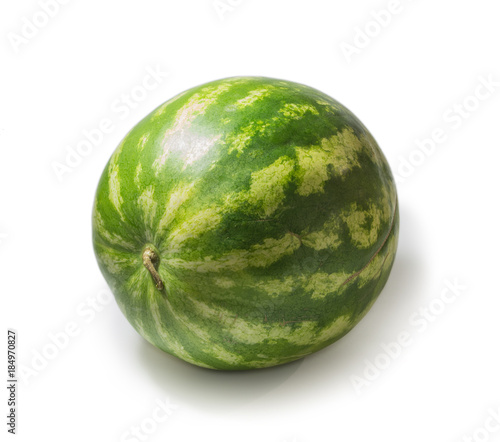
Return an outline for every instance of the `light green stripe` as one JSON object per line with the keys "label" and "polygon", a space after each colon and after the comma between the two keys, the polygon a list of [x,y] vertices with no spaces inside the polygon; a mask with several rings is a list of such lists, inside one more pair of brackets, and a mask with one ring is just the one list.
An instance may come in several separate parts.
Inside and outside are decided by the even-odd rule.
{"label": "light green stripe", "polygon": [[142,164],[139,162],[136,168],[134,179],[135,186],[136,185],[139,189],[141,186],[141,178],[142,168]]}
{"label": "light green stripe", "polygon": [[234,134],[230,134],[225,140],[225,144],[229,144],[228,154],[230,154],[234,151],[236,151],[240,154],[243,153],[244,149],[250,144],[255,136],[264,134],[271,125],[270,123],[265,123],[261,120],[257,120],[242,128]]}
{"label": "light green stripe", "polygon": [[[157,173],[162,168],[171,152],[176,151],[187,151],[182,147],[186,145],[193,146],[198,146],[191,154],[193,157],[195,151],[199,153],[209,150],[210,145],[217,141],[213,138],[203,138],[195,136],[188,131],[195,119],[199,116],[204,114],[210,105],[214,104],[220,95],[228,91],[231,87],[231,83],[224,83],[217,86],[213,86],[205,88],[199,93],[194,94],[177,113],[172,127],[166,131],[162,142],[163,146],[162,154],[154,161],[153,166]],[[188,134],[189,140],[182,140],[184,133]],[[190,162],[189,157],[185,161]],[[181,139],[184,143],[179,143]]]}
{"label": "light green stripe", "polygon": [[270,89],[272,88],[271,86],[264,88],[259,88],[252,91],[245,97],[239,100],[235,103],[234,107],[239,110],[244,109],[245,107],[253,105],[257,101],[261,100],[271,95]]}
{"label": "light green stripe", "polygon": [[324,299],[325,297],[333,295],[338,296],[347,288],[347,284],[344,284],[350,275],[344,272],[333,273],[317,272],[315,274],[309,275],[304,284],[304,289],[311,294],[311,299]]}
{"label": "light green stripe", "polygon": [[189,92],[189,90],[185,90],[187,91],[182,92],[170,99],[164,103],[153,113],[153,117],[156,118],[162,116],[169,105],[180,98],[185,95]]}
{"label": "light green stripe", "polygon": [[228,153],[230,154],[236,150],[239,154],[243,153],[244,149],[249,145],[256,136],[261,136],[273,133],[277,129],[281,129],[293,120],[297,120],[303,118],[306,113],[311,113],[315,115],[319,115],[318,110],[312,106],[307,104],[300,104],[288,103],[278,110],[277,115],[265,121],[261,120],[256,120],[243,127],[237,132],[226,137],[225,144],[229,145]]}
{"label": "light green stripe", "polygon": [[170,234],[165,241],[164,245],[170,253],[178,252],[184,242],[189,239],[198,237],[207,232],[217,227],[217,225],[222,221],[221,208],[219,207],[212,207],[201,211],[184,223]]}
{"label": "light green stripe", "polygon": [[[170,333],[166,329],[163,324],[160,313],[160,308],[157,300],[151,298],[150,304],[150,308],[158,336],[161,338],[163,344],[168,350],[168,351],[193,364],[209,368],[213,368],[208,365],[198,360],[188,353],[178,340]],[[153,291],[157,289],[150,285]],[[157,345],[153,342],[150,342],[154,345]]]}
{"label": "light green stripe", "polygon": [[138,265],[138,260],[135,254],[125,254],[120,252],[113,248],[105,246],[102,243],[98,245],[98,252],[96,255],[97,259],[107,270],[110,274],[117,275],[124,274],[128,272],[130,268]]}
{"label": "light green stripe", "polygon": [[359,275],[358,280],[358,286],[361,288],[369,282],[377,278],[383,272],[387,271],[389,266],[391,265],[391,260],[387,259],[387,258],[395,255],[396,249],[397,244],[396,237],[392,235],[388,241],[387,247],[387,251],[383,254],[377,254],[363,270]]}
{"label": "light green stripe", "polygon": [[293,177],[292,173],[294,169],[294,161],[286,157],[281,157],[269,166],[251,174],[250,188],[244,199],[253,205],[259,207],[262,215],[267,217],[272,215],[281,205],[285,197],[285,190]]}
{"label": "light green stripe", "polygon": [[141,298],[144,294],[144,287],[147,286],[147,282],[145,279],[145,268],[141,265],[128,279],[126,282],[126,286],[127,292],[132,294],[132,297],[137,299]]}
{"label": "light green stripe", "polygon": [[341,217],[347,225],[350,233],[351,240],[357,247],[362,249],[371,247],[377,242],[383,222],[388,222],[390,215],[387,204],[380,207],[372,203],[370,204],[368,209],[363,209],[358,207],[357,203],[353,202],[348,209],[341,212]]}
{"label": "light green stripe", "polygon": [[315,250],[320,251],[326,249],[335,250],[342,242],[340,235],[341,231],[338,220],[333,218],[324,223],[321,229],[311,232],[307,229],[301,233],[302,242],[305,246],[313,248]]}
{"label": "light green stripe", "polygon": [[289,295],[296,290],[300,289],[310,294],[312,299],[322,299],[328,296],[339,296],[349,286],[346,283],[352,274],[341,272],[336,273],[316,272],[316,273],[305,275],[289,276],[282,278],[272,279],[257,283],[255,287],[264,292],[271,298],[278,298]]}
{"label": "light green stripe", "polygon": [[309,112],[314,115],[319,115],[318,110],[314,107],[308,104],[303,104],[287,103],[278,111],[285,117],[289,120],[297,120],[303,118],[306,113]]}
{"label": "light green stripe", "polygon": [[300,279],[295,276],[289,276],[279,279],[271,279],[263,281],[260,281],[256,284],[256,288],[266,293],[266,295],[272,298],[280,297],[291,294],[297,286],[301,285]]}
{"label": "light green stripe", "polygon": [[123,199],[120,192],[120,181],[118,177],[119,171],[119,166],[112,161],[110,164],[108,185],[109,183],[109,198],[111,202],[120,216],[123,222],[125,219],[124,214],[122,210]]}
{"label": "light green stripe", "polygon": [[261,217],[266,218],[271,216],[283,205],[287,188],[294,178],[293,174],[295,165],[295,161],[287,157],[280,157],[270,165],[252,173],[251,176],[250,187],[238,193],[228,194],[223,198],[224,211],[235,211],[247,204],[253,205],[252,212],[259,213]]}
{"label": "light green stripe", "polygon": [[214,258],[210,256],[206,257],[204,261],[186,261],[174,258],[168,261],[169,265],[176,268],[192,270],[202,273],[211,272],[234,271],[239,271],[249,267],[267,267],[282,258],[292,254],[301,246],[300,239],[292,234],[287,234],[278,239],[268,238],[258,244],[252,246],[247,250],[234,250],[218,258]]}
{"label": "light green stripe", "polygon": [[316,335],[315,344],[320,344],[325,343],[334,339],[343,334],[352,327],[352,321],[349,315],[345,315],[339,317],[329,325],[321,330],[317,336]]}
{"label": "light green stripe", "polygon": [[322,139],[320,145],[309,147],[297,147],[296,151],[298,159],[299,169],[299,184],[297,192],[301,195],[305,196],[316,193],[323,193],[324,183],[330,179],[332,169],[334,175],[343,177],[355,167],[359,167],[358,155],[364,148],[363,143],[358,139],[350,128],[345,128],[340,133],[329,138]]}
{"label": "light green stripe", "polygon": [[[155,186],[148,186],[142,193],[139,197],[137,202],[140,209],[142,213],[143,220],[145,225],[149,229],[150,233],[153,228],[153,223],[156,216],[158,203],[155,200],[154,196]],[[152,238],[148,238],[148,240],[152,240]]]}
{"label": "light green stripe", "polygon": [[[233,365],[237,365],[243,363],[244,359],[239,355],[230,352],[221,345],[214,341],[212,335],[203,328],[198,325],[185,315],[179,312],[172,311],[173,316],[178,322],[182,324],[192,333],[206,345],[201,346],[201,350],[212,357],[228,364]],[[193,356],[190,354],[190,358],[195,361],[192,363],[199,364]]]}
{"label": "light green stripe", "polygon": [[146,134],[142,135],[139,141],[139,143],[137,147],[139,151],[143,151],[147,142],[148,142],[150,135],[149,133],[144,133]]}
{"label": "light green stripe", "polygon": [[209,319],[215,321],[220,324],[222,328],[230,334],[233,340],[243,344],[255,344],[278,345],[283,340],[292,345],[305,346],[313,346],[344,332],[350,326],[350,319],[346,316],[341,316],[327,326],[323,328],[318,327],[318,322],[306,320],[296,322],[292,325],[288,324],[285,317],[283,322],[275,323],[256,323],[255,321],[249,322],[240,317],[235,317],[233,313],[223,308],[214,308],[209,306],[202,302],[193,300],[196,312]]}
{"label": "light green stripe", "polygon": [[93,222],[93,226],[96,232],[105,240],[109,243],[129,250],[135,250],[136,246],[133,244],[125,240],[123,237],[116,233],[112,233],[107,230],[104,226],[104,222],[101,214],[95,206],[94,211]]}
{"label": "light green stripe", "polygon": [[188,199],[191,195],[193,189],[196,184],[196,180],[192,182],[187,184],[180,184],[173,190],[169,196],[165,209],[164,214],[161,219],[159,223],[158,230],[160,234],[170,227],[170,225],[175,218],[177,213],[179,209]]}

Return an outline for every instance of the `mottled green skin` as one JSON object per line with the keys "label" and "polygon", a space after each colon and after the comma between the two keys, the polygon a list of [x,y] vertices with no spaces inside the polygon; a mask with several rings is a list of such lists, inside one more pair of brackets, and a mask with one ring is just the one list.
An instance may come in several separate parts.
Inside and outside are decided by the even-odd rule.
{"label": "mottled green skin", "polygon": [[[142,336],[154,345],[193,364],[211,368],[235,370],[272,366],[299,359],[328,345],[345,335],[367,313],[388,279],[395,255],[398,231],[397,192],[389,166],[371,134],[351,112],[327,95],[304,85],[267,78],[241,77],[220,80],[193,88],[165,103],[137,124],[117,148],[102,175],[97,189],[93,215],[93,242],[99,266],[125,316]],[[166,289],[159,291],[142,262],[142,252],[149,244],[160,256],[159,272]]]}

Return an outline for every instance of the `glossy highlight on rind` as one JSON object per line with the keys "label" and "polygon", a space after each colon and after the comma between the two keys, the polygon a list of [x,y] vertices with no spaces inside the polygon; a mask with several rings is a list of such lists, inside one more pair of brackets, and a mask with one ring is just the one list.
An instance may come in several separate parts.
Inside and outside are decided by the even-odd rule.
{"label": "glossy highlight on rind", "polygon": [[[151,344],[192,364],[213,369],[240,370],[274,366],[302,358],[333,343],[353,328],[370,309],[387,281],[396,255],[399,224],[397,197],[393,176],[384,156],[371,134],[347,108],[318,90],[297,83],[262,77],[231,77],[202,85],[179,94],[149,114],[126,135],[108,162],[99,182],[93,209],[93,242],[98,264],[121,309],[133,327]],[[154,269],[161,280],[162,288],[142,260],[144,251],[149,245],[158,256]]]}

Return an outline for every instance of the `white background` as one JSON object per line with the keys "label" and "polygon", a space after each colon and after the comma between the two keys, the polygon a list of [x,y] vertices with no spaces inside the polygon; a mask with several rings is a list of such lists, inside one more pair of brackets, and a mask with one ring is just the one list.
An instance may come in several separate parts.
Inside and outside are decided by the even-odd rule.
{"label": "white background", "polygon": [[[497,1],[408,0],[336,1],[181,1],[67,0],[48,16],[37,1],[2,2],[0,20],[2,68],[0,72],[0,202],[1,334],[11,327],[18,331],[18,361],[29,373],[18,377],[18,440],[82,441],[161,440],[190,441],[406,441],[500,441],[500,420],[499,223],[500,9]],[[350,108],[374,134],[398,178],[401,213],[401,234],[397,258],[389,282],[371,311],[353,331],[335,344],[299,362],[267,370],[233,373],[211,371],[188,365],[150,346],[134,331],[106,293],[106,284],[97,267],[91,244],[90,213],[96,184],[107,160],[125,133],[152,109],[180,91],[211,80],[235,75],[262,75],[301,82],[320,89]],[[83,158],[66,157],[105,120],[111,127]],[[162,70],[155,87],[141,95],[140,86],[150,70]],[[438,141],[422,150],[416,143],[434,136]],[[7,390],[2,386],[2,409],[7,413]],[[447,285],[459,284],[458,297],[445,289]],[[132,92],[137,99],[124,107],[122,100]],[[157,403],[167,403],[168,417],[157,424],[165,415]],[[406,346],[394,344],[404,334]],[[376,14],[390,6],[395,13]],[[131,436],[136,426],[142,436]],[[6,434],[5,413],[1,433]],[[8,376],[4,363],[1,378]],[[70,330],[75,336],[61,337]]]}

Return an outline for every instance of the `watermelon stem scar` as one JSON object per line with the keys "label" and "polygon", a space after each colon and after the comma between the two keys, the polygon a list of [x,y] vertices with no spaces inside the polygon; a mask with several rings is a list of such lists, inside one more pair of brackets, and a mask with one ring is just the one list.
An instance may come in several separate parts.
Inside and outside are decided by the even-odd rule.
{"label": "watermelon stem scar", "polygon": [[146,247],[143,252],[142,259],[143,257],[143,263],[146,268],[150,273],[155,283],[156,288],[161,291],[165,287],[158,272],[156,269],[155,264],[158,264],[159,260],[158,254],[150,247]]}

